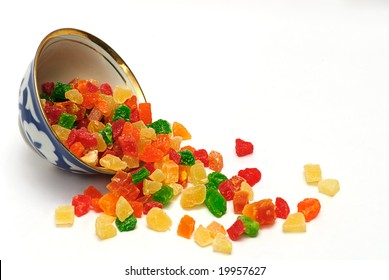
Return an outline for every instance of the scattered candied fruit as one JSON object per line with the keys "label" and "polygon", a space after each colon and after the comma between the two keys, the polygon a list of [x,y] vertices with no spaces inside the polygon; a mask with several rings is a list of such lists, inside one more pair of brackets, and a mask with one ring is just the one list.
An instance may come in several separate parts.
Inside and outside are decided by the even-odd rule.
{"label": "scattered candied fruit", "polygon": [[299,212],[295,212],[297,213],[290,214],[286,219],[283,224],[282,229],[283,227],[283,232],[305,232],[306,230],[306,225],[305,218],[303,214]]}
{"label": "scattered candied fruit", "polygon": [[330,196],[334,196],[340,189],[339,181],[335,179],[324,179],[318,182],[318,188],[319,192]]}
{"label": "scattered candied fruit", "polygon": [[155,231],[162,232],[169,230],[172,224],[172,220],[170,218],[166,213],[166,212],[161,209],[157,207],[154,207],[147,213],[146,218],[147,226],[151,229]]}
{"label": "scattered candied fruit", "polygon": [[74,221],[74,206],[70,205],[66,205],[64,206],[58,206],[55,210],[55,221],[57,225],[73,225]]}
{"label": "scattered candied fruit", "polygon": [[213,240],[212,245],[212,247],[214,252],[217,252],[225,254],[231,254],[232,252],[232,244],[230,240],[228,240],[227,236],[223,234],[219,233],[218,232]]}
{"label": "scattered candied fruit", "polygon": [[305,219],[306,222],[310,222],[313,219],[319,214],[321,207],[321,205],[318,199],[314,198],[305,198],[304,200],[299,202],[297,206],[298,210],[298,212],[300,212],[304,215]]}
{"label": "scattered candied fruit", "polygon": [[307,183],[310,184],[316,184],[322,179],[322,175],[321,168],[319,164],[308,164],[304,165],[304,175]]}
{"label": "scattered candied fruit", "polygon": [[190,239],[194,231],[195,225],[195,221],[192,217],[188,215],[184,215],[181,219],[178,226],[177,231],[177,235],[178,235],[185,238]]}

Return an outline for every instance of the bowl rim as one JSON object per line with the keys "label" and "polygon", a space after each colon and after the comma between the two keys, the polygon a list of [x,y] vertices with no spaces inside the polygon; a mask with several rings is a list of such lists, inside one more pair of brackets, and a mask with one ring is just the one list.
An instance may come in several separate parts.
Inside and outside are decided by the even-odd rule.
{"label": "bowl rim", "polygon": [[[39,92],[40,92],[37,78],[38,66],[38,62],[45,48],[50,41],[56,38],[66,36],[71,36],[75,38],[81,38],[91,42],[99,47],[110,56],[121,69],[131,84],[135,92],[134,93],[137,97],[141,97],[144,102],[148,102],[140,86],[140,85],[132,71],[129,67],[116,51],[112,49],[109,45],[99,38],[88,32],[74,28],[61,28],[51,32],[44,37],[37,49],[34,59],[33,72],[35,92],[39,107],[46,122],[51,132],[58,141],[68,152],[71,156],[83,165],[87,166],[90,169],[102,174],[114,174],[117,172],[103,167],[89,165],[74,155],[58,138],[51,126],[44,112],[44,109],[40,100]],[[91,48],[96,52],[104,57],[107,57],[105,55],[95,48]]]}

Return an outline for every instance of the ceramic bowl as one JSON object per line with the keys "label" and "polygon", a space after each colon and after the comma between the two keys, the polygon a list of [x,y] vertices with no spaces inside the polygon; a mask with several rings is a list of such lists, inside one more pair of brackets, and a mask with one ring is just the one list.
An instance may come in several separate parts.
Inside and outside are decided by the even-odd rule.
{"label": "ceramic bowl", "polygon": [[83,79],[93,79],[110,83],[112,85],[130,88],[137,97],[139,102],[147,102],[140,86],[131,70],[115,51],[100,39],[89,33],[78,29],[65,28],[53,31],[42,40],[32,61],[28,67],[20,86],[19,97],[19,126],[21,134],[29,146],[42,157],[52,164],[64,170],[76,173],[90,174],[103,173],[112,175],[113,171],[87,165],[76,157],[59,141],[46,118],[40,101],[41,85],[46,81],[67,83],[76,77]]}

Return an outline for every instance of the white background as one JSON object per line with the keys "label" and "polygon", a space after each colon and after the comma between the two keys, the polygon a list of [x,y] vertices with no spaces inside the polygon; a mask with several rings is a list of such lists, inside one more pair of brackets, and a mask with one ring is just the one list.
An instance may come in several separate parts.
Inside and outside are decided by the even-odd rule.
{"label": "white background", "polygon": [[[132,265],[137,267],[158,265],[217,268],[222,265],[268,265],[267,279],[284,276],[308,279],[310,274],[319,277],[340,276],[333,269],[340,268],[342,275],[367,275],[384,269],[389,257],[389,124],[389,1],[338,0],[328,1],[204,1],[67,1],[4,1],[0,4],[1,58],[2,123],[1,128],[0,258],[3,262],[4,273],[10,280],[49,275],[66,279],[77,274],[99,279],[111,274],[112,279],[125,279],[124,269]],[[115,49],[131,68],[152,105],[154,119],[162,118],[183,123],[192,134],[193,139],[184,144],[221,152],[224,157],[224,173],[229,177],[246,167],[258,167],[264,178],[254,187],[255,199],[284,197],[294,212],[298,202],[306,197],[319,197],[323,209],[316,219],[307,224],[307,232],[303,234],[282,234],[282,220],[277,220],[275,226],[262,229],[256,239],[245,238],[233,244],[233,255],[214,254],[211,247],[200,248],[191,240],[180,238],[175,233],[180,217],[186,213],[194,217],[197,223],[206,225],[215,218],[205,209],[184,212],[176,199],[166,210],[174,222],[170,232],[157,233],[147,229],[144,218],[138,221],[137,230],[129,233],[119,233],[114,239],[99,241],[94,232],[95,213],[76,219],[73,228],[57,228],[54,223],[55,206],[71,203],[71,197],[92,184],[103,191],[110,178],[101,176],[80,176],[58,170],[32,152],[23,141],[18,130],[18,89],[25,71],[43,37],[53,30],[64,27],[79,28],[95,35]],[[333,198],[318,193],[317,188],[304,184],[303,165],[310,162],[321,164],[324,178],[337,178],[342,190]],[[240,159],[234,153],[235,138],[241,138],[255,143],[255,153]],[[231,211],[218,221],[228,227],[235,218]]]}

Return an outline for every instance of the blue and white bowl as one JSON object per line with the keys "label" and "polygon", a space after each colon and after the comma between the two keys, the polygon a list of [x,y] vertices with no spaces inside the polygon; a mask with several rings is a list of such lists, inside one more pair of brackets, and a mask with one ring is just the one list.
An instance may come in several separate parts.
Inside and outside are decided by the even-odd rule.
{"label": "blue and white bowl", "polygon": [[115,51],[100,39],[84,31],[70,28],[66,28],[53,31],[44,38],[40,44],[33,60],[29,66],[21,83],[19,94],[19,125],[21,133],[27,144],[32,147],[34,151],[54,165],[64,170],[76,173],[91,174],[103,173],[112,175],[113,171],[98,167],[89,166],[76,157],[58,140],[45,115],[40,101],[41,85],[45,82],[58,82],[67,83],[76,77],[83,79],[88,79],[92,78],[102,82],[107,82],[114,86],[128,87],[136,94],[139,102],[146,102],[145,97],[135,77],[130,69]]}

